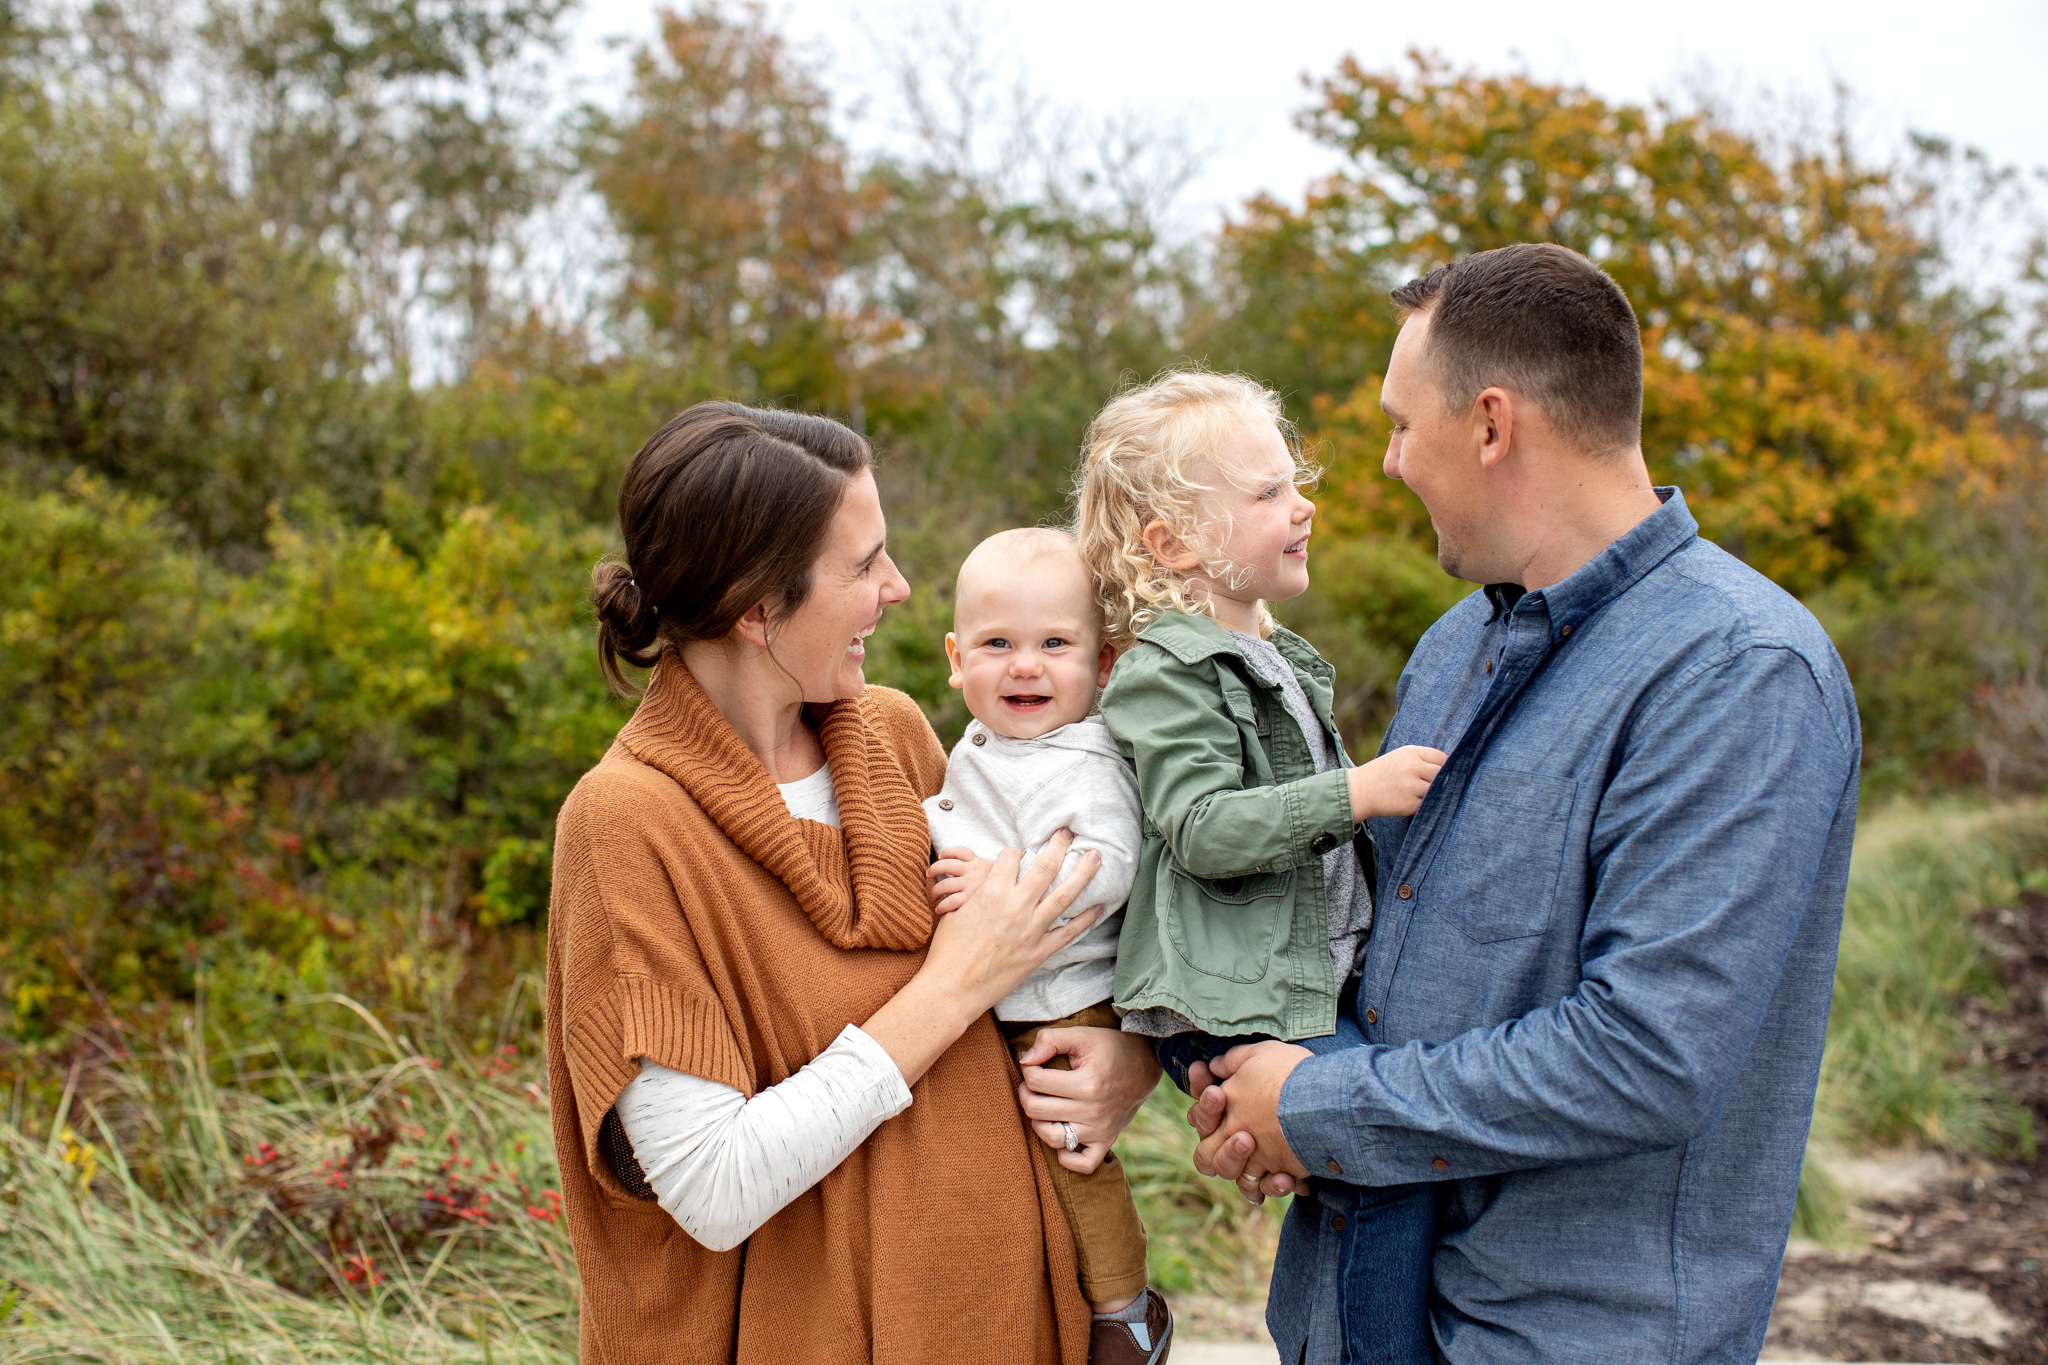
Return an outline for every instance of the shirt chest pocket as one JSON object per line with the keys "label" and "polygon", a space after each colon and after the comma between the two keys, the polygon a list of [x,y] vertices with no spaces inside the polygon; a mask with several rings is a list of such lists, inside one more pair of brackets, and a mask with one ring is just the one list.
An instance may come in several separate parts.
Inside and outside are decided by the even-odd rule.
{"label": "shirt chest pocket", "polygon": [[1431,862],[1429,894],[1430,906],[1475,942],[1490,943],[1542,934],[1548,925],[1564,858],[1577,785],[1573,781],[1537,773],[1483,766],[1469,780],[1446,839]]}

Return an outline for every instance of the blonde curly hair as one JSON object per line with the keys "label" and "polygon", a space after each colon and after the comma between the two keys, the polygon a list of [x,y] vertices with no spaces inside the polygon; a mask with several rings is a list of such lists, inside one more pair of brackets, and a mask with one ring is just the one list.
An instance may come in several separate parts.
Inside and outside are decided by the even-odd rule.
{"label": "blonde curly hair", "polygon": [[[1271,423],[1295,453],[1297,481],[1312,481],[1316,472],[1303,463],[1296,433],[1274,391],[1244,376],[1184,368],[1171,370],[1114,398],[1092,421],[1085,438],[1075,492],[1074,535],[1096,584],[1109,640],[1120,650],[1134,644],[1136,633],[1162,609],[1213,615],[1213,607],[1199,587],[1157,562],[1143,540],[1146,526],[1162,520],[1176,537],[1206,560],[1229,528],[1205,521],[1202,502],[1229,474],[1216,466],[1215,450],[1247,423]],[[1273,618],[1261,605],[1260,635],[1270,634]]]}

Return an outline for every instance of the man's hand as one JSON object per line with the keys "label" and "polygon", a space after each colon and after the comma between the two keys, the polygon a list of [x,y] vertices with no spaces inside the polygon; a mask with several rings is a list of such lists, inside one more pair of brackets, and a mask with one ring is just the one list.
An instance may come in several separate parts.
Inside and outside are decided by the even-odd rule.
{"label": "man's hand", "polygon": [[[1041,1028],[1032,1047],[1018,1059],[1023,1078],[1018,1094],[1020,1106],[1037,1136],[1055,1151],[1058,1162],[1083,1175],[1095,1171],[1157,1083],[1160,1070],[1144,1037],[1106,1028]],[[1065,1123],[1073,1123],[1080,1146],[1076,1151],[1065,1150]],[[1069,1069],[1047,1065],[1062,1055],[1068,1059]]]}
{"label": "man's hand", "polygon": [[971,849],[963,847],[949,847],[941,851],[926,873],[935,882],[928,892],[936,915],[942,915],[958,909],[985,881],[994,864],[983,859]]}
{"label": "man's hand", "polygon": [[[1235,1177],[1241,1194],[1253,1205],[1261,1205],[1267,1197],[1284,1197],[1295,1192],[1297,1182],[1293,1176],[1283,1172],[1265,1172],[1256,1158],[1256,1144],[1250,1134],[1240,1130],[1235,1133],[1237,1153],[1247,1158],[1245,1169]],[[1226,1114],[1226,1095],[1204,1062],[1197,1061],[1190,1068],[1190,1088],[1198,1099],[1185,1116],[1200,1138],[1207,1138],[1215,1132]]]}
{"label": "man's hand", "polygon": [[[1195,1168],[1202,1174],[1236,1181],[1249,1200],[1260,1203],[1265,1194],[1289,1193],[1307,1173],[1282,1133],[1277,1112],[1281,1090],[1294,1067],[1315,1054],[1299,1046],[1275,1041],[1236,1046],[1209,1066],[1191,1068],[1190,1080],[1200,1097],[1188,1120],[1204,1135],[1193,1157]],[[1210,1084],[1212,1072],[1222,1084]]]}

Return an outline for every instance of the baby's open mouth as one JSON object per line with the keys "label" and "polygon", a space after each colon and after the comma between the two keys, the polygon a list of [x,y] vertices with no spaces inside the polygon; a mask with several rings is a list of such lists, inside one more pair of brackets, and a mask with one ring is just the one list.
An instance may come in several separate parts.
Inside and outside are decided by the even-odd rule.
{"label": "baby's open mouth", "polygon": [[1015,710],[1024,711],[1031,711],[1042,708],[1050,704],[1052,698],[1039,694],[1017,694],[1001,697],[1004,704]]}

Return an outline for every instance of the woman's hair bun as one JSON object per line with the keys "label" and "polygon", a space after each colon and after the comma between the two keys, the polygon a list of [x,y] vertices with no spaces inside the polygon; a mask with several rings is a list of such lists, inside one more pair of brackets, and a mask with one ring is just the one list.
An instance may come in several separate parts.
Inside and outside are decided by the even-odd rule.
{"label": "woman's hair bun", "polygon": [[630,567],[610,560],[595,565],[592,577],[592,598],[598,619],[600,647],[640,668],[652,667],[657,657],[658,611],[650,596],[638,585]]}
{"label": "woman's hair bun", "polygon": [[674,416],[650,437],[626,468],[618,498],[623,563],[601,563],[593,573],[593,599],[600,620],[598,660],[609,685],[624,697],[638,694],[619,664],[651,668],[663,649],[726,639],[744,613],[764,604],[783,616],[800,608],[811,588],[811,570],[850,481],[870,466],[871,450],[863,437],[829,418],[708,400]]}

